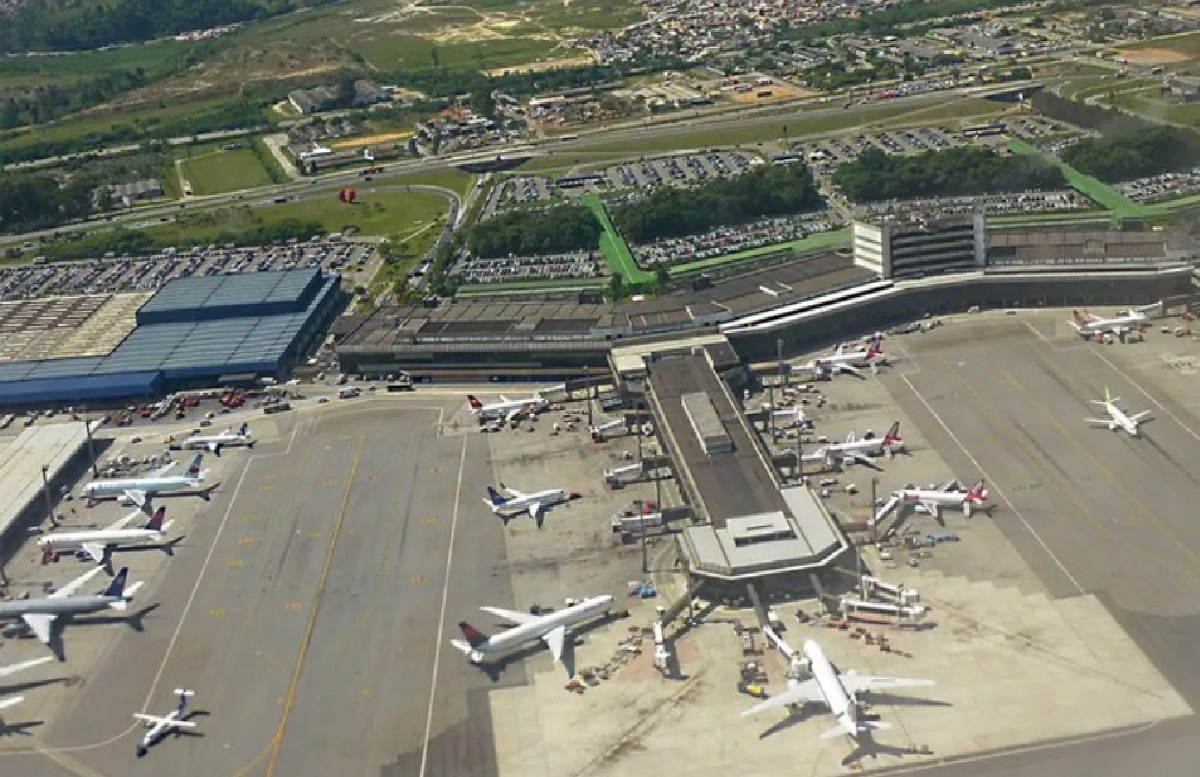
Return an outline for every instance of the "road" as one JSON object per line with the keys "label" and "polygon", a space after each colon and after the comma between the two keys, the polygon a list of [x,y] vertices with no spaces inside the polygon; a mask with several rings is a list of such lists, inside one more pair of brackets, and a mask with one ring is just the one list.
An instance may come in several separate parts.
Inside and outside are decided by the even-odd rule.
{"label": "road", "polygon": [[[812,107],[813,103],[783,108],[770,106],[708,116],[685,117],[662,123],[643,123],[581,132],[574,141],[549,140],[444,157],[397,161],[387,164],[386,171],[376,177],[378,181],[440,170],[473,162],[491,161],[497,156],[535,156],[585,149],[598,143],[618,143],[623,140],[641,140],[678,135],[683,125],[690,131],[771,124],[792,119],[805,120],[842,115],[857,108],[843,109],[840,101],[832,107]],[[358,170],[333,171],[307,180],[272,185],[252,190],[192,198],[185,202],[150,206],[114,216],[104,222],[88,221],[17,235],[0,236],[0,246],[78,231],[95,231],[98,224],[134,226],[139,222],[155,221],[165,216],[208,210],[253,198],[253,204],[268,205],[277,197],[294,195],[304,191],[327,194],[350,184],[362,184]],[[969,87],[942,92],[932,92],[894,98],[887,104],[910,106],[914,112],[962,99],[970,99],[997,91],[997,87]],[[1004,85],[1004,89],[1018,88],[1022,83]],[[845,130],[822,134],[844,134]]]}

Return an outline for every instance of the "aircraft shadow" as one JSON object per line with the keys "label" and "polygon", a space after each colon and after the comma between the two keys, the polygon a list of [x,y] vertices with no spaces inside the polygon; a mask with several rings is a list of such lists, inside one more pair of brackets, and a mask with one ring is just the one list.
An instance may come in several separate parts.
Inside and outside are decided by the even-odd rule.
{"label": "aircraft shadow", "polygon": [[62,682],[66,682],[70,680],[69,676],[58,677],[17,683],[6,683],[0,687],[0,693],[6,696],[19,694],[26,691]]}
{"label": "aircraft shadow", "polygon": [[872,705],[881,706],[910,707],[953,707],[952,703],[937,699],[929,699],[878,692],[872,692],[864,695]]}
{"label": "aircraft shadow", "polygon": [[789,711],[788,715],[775,723],[759,734],[759,739],[763,740],[775,734],[780,733],[813,717],[809,713],[802,711]]}
{"label": "aircraft shadow", "polygon": [[6,721],[0,720],[0,737],[21,736],[32,737],[33,733],[29,729],[45,725],[45,720],[36,720],[11,723]]}
{"label": "aircraft shadow", "polygon": [[881,743],[875,740],[873,732],[869,730],[858,735],[854,750],[841,760],[841,766],[848,767],[860,764],[867,757],[874,759],[881,755],[888,755],[900,758],[917,755],[919,751],[912,747],[903,747]]}

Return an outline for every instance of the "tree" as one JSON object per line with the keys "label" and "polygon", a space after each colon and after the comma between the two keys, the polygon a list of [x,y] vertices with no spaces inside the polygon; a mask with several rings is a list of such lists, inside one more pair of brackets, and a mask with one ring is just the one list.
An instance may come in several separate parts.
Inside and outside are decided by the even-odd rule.
{"label": "tree", "polygon": [[624,296],[625,290],[624,278],[619,274],[615,274],[611,276],[609,284],[609,295],[614,302],[621,300]]}
{"label": "tree", "polygon": [[655,277],[655,289],[656,293],[662,293],[666,291],[669,285],[670,279],[670,273],[666,266],[660,263],[656,266],[654,271]]}

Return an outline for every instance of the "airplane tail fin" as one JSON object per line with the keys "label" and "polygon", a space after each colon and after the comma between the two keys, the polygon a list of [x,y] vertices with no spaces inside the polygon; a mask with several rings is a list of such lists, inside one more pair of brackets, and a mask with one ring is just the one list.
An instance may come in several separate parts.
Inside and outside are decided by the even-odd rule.
{"label": "airplane tail fin", "polygon": [[164,522],[166,510],[166,506],[159,506],[156,510],[152,517],[147,523],[144,528],[151,531],[161,532],[165,531],[164,526]]}
{"label": "airplane tail fin", "polygon": [[458,625],[463,634],[466,639],[468,645],[473,649],[477,648],[488,641],[488,637],[465,621],[461,621]]}
{"label": "airplane tail fin", "polygon": [[103,593],[104,596],[113,597],[123,597],[125,593],[125,587],[128,575],[128,567],[122,567],[113,579]]}
{"label": "airplane tail fin", "polygon": [[193,478],[202,478],[201,468],[203,459],[203,453],[196,455],[191,462],[186,472],[186,476]]}
{"label": "airplane tail fin", "polygon": [[868,350],[866,357],[867,359],[871,359],[882,353],[881,341],[878,339],[873,339]]}
{"label": "airplane tail fin", "polygon": [[482,409],[483,405],[479,399],[473,395],[468,394],[467,398],[468,404],[472,411],[478,411]]}
{"label": "airplane tail fin", "polygon": [[248,423],[243,422],[239,428],[237,432],[237,437],[244,437],[248,436],[249,432]]}
{"label": "airplane tail fin", "polygon": [[901,441],[902,439],[899,433],[900,423],[899,421],[895,421],[889,429],[884,438],[883,443],[884,447],[887,447],[894,443]]}
{"label": "airplane tail fin", "polygon": [[966,497],[967,501],[978,503],[984,502],[987,498],[987,492],[985,488],[985,482],[982,478],[971,488]]}
{"label": "airplane tail fin", "polygon": [[493,486],[489,485],[487,487],[488,501],[494,506],[502,506],[507,501],[497,492]]}

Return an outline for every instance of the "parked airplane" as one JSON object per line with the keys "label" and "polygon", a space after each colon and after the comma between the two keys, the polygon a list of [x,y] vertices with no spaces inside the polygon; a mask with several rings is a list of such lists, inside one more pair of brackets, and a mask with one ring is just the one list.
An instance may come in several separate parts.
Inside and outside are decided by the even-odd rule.
{"label": "parked airplane", "polygon": [[566,501],[572,497],[563,489],[550,489],[528,494],[512,489],[500,483],[500,488],[508,496],[503,496],[490,485],[487,488],[488,497],[483,500],[491,509],[494,514],[500,517],[505,524],[519,513],[527,512],[537,523],[538,528],[542,527],[544,511],[549,507]]}
{"label": "parked airplane", "polygon": [[1085,311],[1081,312],[1077,310],[1072,311],[1072,320],[1067,322],[1082,336],[1086,338],[1096,334],[1112,333],[1118,336],[1136,329],[1141,329],[1148,325],[1149,321],[1147,314],[1159,308],[1161,303],[1156,303],[1152,305],[1132,309],[1113,318],[1103,318]]}
{"label": "parked airplane", "polygon": [[[0,678],[6,677],[36,666],[53,660],[54,659],[50,656],[39,658],[14,664],[0,668]],[[0,699],[0,710],[6,709],[20,703],[24,700],[24,696],[14,696],[4,699]]]}
{"label": "parked airplane", "polygon": [[175,689],[174,693],[179,696],[179,703],[176,709],[164,716],[155,716],[142,713],[134,713],[132,717],[143,722],[149,730],[138,745],[136,753],[139,758],[143,757],[148,753],[149,749],[169,733],[179,733],[180,729],[192,729],[196,727],[196,723],[186,718],[187,699],[195,694],[194,690],[182,689]]}
{"label": "parked airplane", "polygon": [[985,481],[981,479],[968,491],[956,490],[957,481],[952,479],[935,490],[909,489],[902,489],[894,493],[904,503],[919,504],[933,516],[940,519],[941,507],[961,507],[965,516],[969,517],[973,509],[981,508],[987,502],[988,494],[985,488]]}
{"label": "parked airplane", "polygon": [[167,553],[171,553],[171,543],[165,541],[166,534],[174,521],[164,521],[166,506],[160,506],[146,524],[141,528],[128,529],[123,527],[133,518],[141,514],[140,510],[120,520],[103,530],[53,533],[39,539],[38,544],[45,551],[58,551],[69,549],[81,551],[99,564],[107,564],[113,550],[122,547],[152,544],[164,549]]}
{"label": "parked airplane", "polygon": [[904,443],[899,434],[899,421],[895,421],[882,438],[873,437],[857,440],[853,431],[849,434],[845,442],[830,444],[818,451],[815,455],[828,461],[849,461],[870,465],[871,458],[886,454],[891,458],[896,452],[904,450]]}
{"label": "parked airplane", "polygon": [[488,637],[463,620],[458,624],[466,640],[451,639],[451,644],[466,655],[473,664],[483,664],[539,640],[543,641],[551,651],[555,661],[564,663],[569,677],[574,677],[574,665],[572,628],[609,614],[614,604],[613,596],[603,595],[585,599],[562,610],[542,615],[536,615],[487,606],[479,609],[512,623],[513,627]]}
{"label": "parked airplane", "polygon": [[1124,430],[1131,437],[1139,437],[1139,425],[1143,422],[1150,419],[1151,411],[1145,411],[1129,416],[1117,406],[1121,397],[1111,397],[1109,388],[1105,387],[1105,400],[1092,400],[1092,404],[1102,407],[1109,416],[1109,419],[1097,419],[1093,418],[1085,419],[1092,425],[1107,426],[1110,431]]}
{"label": "parked airplane", "polygon": [[[151,496],[161,493],[200,488],[207,474],[208,470],[201,470],[203,454],[196,454],[184,475],[167,476],[167,472],[174,467],[174,461],[146,477],[122,478],[94,481],[84,486],[82,495],[87,498],[89,506],[93,505],[98,497],[117,496],[119,500],[131,502],[145,509]],[[199,492],[203,498],[208,499],[208,490]]]}
{"label": "parked airplane", "polygon": [[485,404],[473,395],[468,395],[467,399],[472,413],[483,420],[503,419],[506,424],[533,413],[540,412],[548,407],[549,401],[543,398],[539,392],[526,399],[510,399],[501,394],[499,402]]}
{"label": "parked airplane", "polygon": [[184,443],[184,448],[189,449],[204,448],[219,456],[221,448],[227,446],[242,446],[253,448],[255,441],[250,435],[247,423],[243,422],[235,432],[231,426],[223,432],[213,435],[198,435],[187,438]]}
{"label": "parked airplane", "polygon": [[805,640],[802,651],[808,662],[813,679],[797,682],[786,690],[742,712],[743,716],[781,707],[801,706],[808,703],[819,703],[825,705],[837,720],[837,725],[820,734],[823,740],[844,734],[857,741],[858,736],[871,730],[888,729],[892,725],[885,722],[859,719],[858,693],[910,687],[932,686],[934,681],[926,680],[860,675],[852,671],[841,673],[832,665],[819,644],[812,640]]}
{"label": "parked airplane", "polygon": [[845,350],[844,344],[839,346],[833,354],[815,358],[806,364],[793,367],[793,373],[800,373],[807,372],[822,377],[828,374],[849,373],[859,377],[863,377],[862,368],[868,367],[872,360],[882,353],[880,336],[876,335],[871,341],[869,346],[852,351]]}
{"label": "parked airplane", "polygon": [[53,624],[58,617],[91,613],[108,609],[124,611],[142,583],[135,583],[126,588],[128,568],[122,568],[102,593],[92,595],[74,596],[75,592],[104,569],[98,566],[44,598],[0,602],[0,619],[21,619],[40,641],[47,645],[51,645]]}

